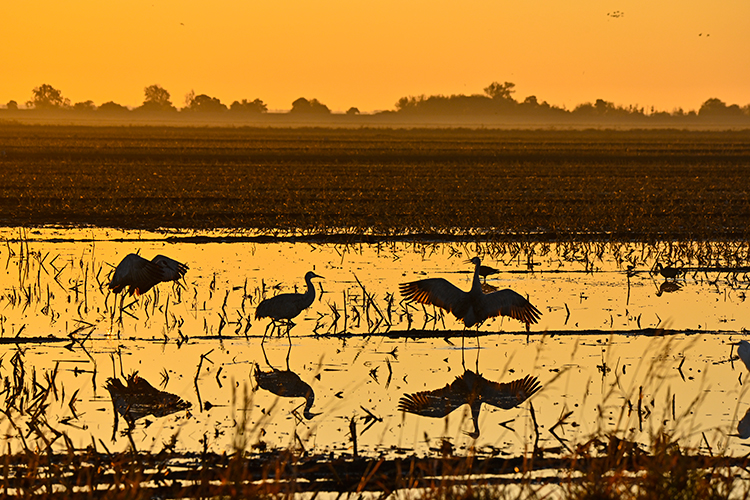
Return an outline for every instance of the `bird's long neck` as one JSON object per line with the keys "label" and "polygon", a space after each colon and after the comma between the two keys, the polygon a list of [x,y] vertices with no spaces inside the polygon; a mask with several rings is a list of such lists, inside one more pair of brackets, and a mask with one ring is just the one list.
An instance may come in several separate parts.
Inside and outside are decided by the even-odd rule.
{"label": "bird's long neck", "polygon": [[315,295],[315,290],[314,286],[312,282],[312,278],[306,278],[307,289],[303,296],[303,300],[305,307],[309,307],[314,301]]}
{"label": "bird's long neck", "polygon": [[310,411],[314,403],[315,397],[311,387],[306,396],[306,403],[303,412],[304,417],[309,420],[316,415]]}
{"label": "bird's long neck", "polygon": [[481,282],[479,276],[479,270],[481,263],[476,263],[475,267],[470,294],[482,294],[482,289]]}

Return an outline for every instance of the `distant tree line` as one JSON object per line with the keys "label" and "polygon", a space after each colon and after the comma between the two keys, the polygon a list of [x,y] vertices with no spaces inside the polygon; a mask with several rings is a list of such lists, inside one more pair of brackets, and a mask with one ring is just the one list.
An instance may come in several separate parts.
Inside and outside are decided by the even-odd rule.
{"label": "distant tree line", "polygon": [[[159,85],[151,85],[144,88],[144,100],[142,105],[132,109],[112,101],[106,102],[97,107],[91,100],[71,104],[70,100],[63,97],[62,92],[47,83],[33,89],[32,94],[32,99],[26,102],[26,107],[39,110],[69,110],[85,112],[119,113],[130,112],[165,113],[188,112],[203,112],[266,113],[268,109],[266,104],[261,99],[235,101],[228,107],[215,98],[204,94],[197,95],[192,91],[186,96],[185,105],[182,109],[178,109],[171,101],[171,96],[169,92]],[[14,110],[19,109],[17,102],[12,100],[5,107]]]}
{"label": "distant tree line", "polygon": [[646,108],[635,106],[619,106],[599,98],[593,103],[589,102],[578,105],[572,111],[549,104],[545,101],[540,102],[536,96],[528,96],[522,101],[514,100],[515,84],[511,82],[500,83],[494,82],[484,89],[484,94],[445,96],[441,95],[410,97],[403,97],[397,101],[395,113],[421,115],[498,115],[549,118],[575,117],[586,118],[671,118],[693,117],[720,118],[750,118],[750,104],[742,107],[735,104],[729,105],[716,98],[711,98],[704,102],[698,111],[685,112],[681,108],[671,112],[657,111],[652,108],[647,112]]}
{"label": "distant tree line", "polygon": [[[592,119],[621,119],[660,118],[673,120],[688,117],[698,117],[712,119],[750,118],[750,104],[742,107],[736,104],[729,105],[717,98],[711,98],[704,102],[698,111],[685,111],[678,109],[668,112],[634,106],[619,106],[602,99],[581,104],[570,110],[549,104],[532,95],[521,101],[514,99],[515,84],[511,82],[494,82],[482,90],[483,94],[445,96],[441,95],[403,97],[396,102],[395,110],[380,112],[402,115],[427,116],[498,116],[539,118],[549,120],[569,118]],[[33,89],[31,99],[25,103],[27,108],[41,110],[71,110],[79,112],[119,113],[132,112],[163,113],[231,113],[260,114],[269,112],[267,106],[261,99],[234,101],[228,107],[217,98],[204,94],[197,95],[192,91],[186,95],[184,108],[178,109],[171,101],[171,94],[159,85],[151,85],[144,88],[144,102],[134,109],[109,101],[97,106],[90,100],[73,104],[57,89],[47,83]],[[318,100],[301,97],[293,102],[289,113],[303,115],[331,115],[331,110]],[[10,110],[19,110],[18,102],[10,100],[5,107]],[[346,115],[356,115],[361,112],[355,107],[350,107]]]}

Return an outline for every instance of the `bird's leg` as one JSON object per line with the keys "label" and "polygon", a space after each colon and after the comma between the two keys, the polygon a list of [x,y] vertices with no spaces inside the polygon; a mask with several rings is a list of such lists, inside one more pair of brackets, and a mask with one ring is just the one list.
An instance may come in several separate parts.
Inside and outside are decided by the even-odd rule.
{"label": "bird's leg", "polygon": [[[274,369],[274,368],[270,363],[267,357],[263,343],[261,343],[262,353],[263,351],[265,361],[270,368]],[[265,336],[264,337],[265,339]]]}
{"label": "bird's leg", "polygon": [[479,341],[480,341],[478,333],[477,334],[477,347],[476,366],[476,373],[479,373],[479,354],[481,349]]}
{"label": "bird's leg", "polygon": [[125,294],[124,292],[121,294],[121,298],[119,312],[118,324],[122,326],[123,321],[122,317],[123,313],[124,305]]}
{"label": "bird's leg", "polygon": [[465,351],[464,347],[465,347],[464,341],[465,337],[463,331],[462,334],[462,344],[461,349],[462,363],[462,367],[466,372],[465,361]]}
{"label": "bird's leg", "polygon": [[[262,346],[268,333],[269,326],[270,327],[273,323],[273,321],[267,325],[265,329],[263,337],[261,342],[261,346]],[[273,333],[273,330],[272,331]],[[265,352],[264,353],[265,355]]]}
{"label": "bird's leg", "polygon": [[291,371],[289,365],[289,361],[292,345],[291,346],[291,341],[290,339],[289,348],[287,352],[286,359],[286,361],[287,371]]}

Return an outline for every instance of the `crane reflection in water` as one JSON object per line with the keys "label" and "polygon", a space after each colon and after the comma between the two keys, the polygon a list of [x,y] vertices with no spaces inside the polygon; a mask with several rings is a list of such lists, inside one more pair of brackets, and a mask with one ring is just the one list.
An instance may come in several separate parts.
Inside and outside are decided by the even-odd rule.
{"label": "crane reflection in water", "polygon": [[138,375],[138,371],[124,377],[125,383],[117,377],[108,378],[105,387],[110,394],[114,409],[114,418],[113,441],[118,427],[118,415],[121,415],[128,425],[128,433],[134,428],[136,421],[149,415],[156,417],[163,417],[183,410],[187,410],[191,407],[191,403],[183,400],[177,395],[156,389],[145,379]]}
{"label": "crane reflection in water", "polygon": [[505,383],[501,383],[488,380],[478,373],[471,370],[465,369],[464,373],[456,378],[453,382],[441,388],[404,395],[398,403],[398,410],[423,416],[438,418],[444,417],[465,404],[469,404],[474,430],[466,433],[475,440],[480,434],[478,419],[482,403],[507,410],[517,407],[536,393],[543,387],[535,376],[528,375],[523,378]]}
{"label": "crane reflection in water", "polygon": [[310,420],[321,413],[310,412],[315,400],[315,395],[312,387],[301,379],[298,374],[290,370],[289,365],[289,357],[291,350],[290,344],[286,359],[286,370],[279,370],[273,367],[268,360],[263,345],[261,344],[266,362],[271,369],[270,371],[262,371],[258,363],[255,363],[254,378],[257,384],[256,391],[258,387],[266,390],[280,397],[289,398],[305,398],[303,413],[304,419]]}

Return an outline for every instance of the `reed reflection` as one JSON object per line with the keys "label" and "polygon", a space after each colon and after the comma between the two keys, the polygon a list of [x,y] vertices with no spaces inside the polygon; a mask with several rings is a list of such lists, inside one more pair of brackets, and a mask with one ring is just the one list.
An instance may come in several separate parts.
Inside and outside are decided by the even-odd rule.
{"label": "reed reflection", "polygon": [[321,413],[314,413],[310,411],[315,401],[315,395],[312,387],[301,379],[298,374],[290,370],[289,365],[289,357],[291,350],[290,344],[286,359],[286,370],[278,370],[270,364],[266,355],[265,349],[261,343],[266,363],[272,369],[269,371],[262,371],[258,363],[255,363],[254,377],[258,387],[268,391],[280,397],[289,398],[305,398],[303,413],[304,418],[309,420]]}
{"label": "reed reflection", "polygon": [[537,377],[528,375],[526,377],[505,383],[494,382],[485,378],[480,374],[471,370],[465,369],[464,373],[442,388],[410,394],[406,394],[399,400],[398,410],[422,416],[438,418],[445,417],[458,408],[468,403],[470,409],[474,430],[466,433],[475,440],[480,434],[478,419],[483,403],[499,408],[507,410],[517,407],[540,390],[542,386]]}

